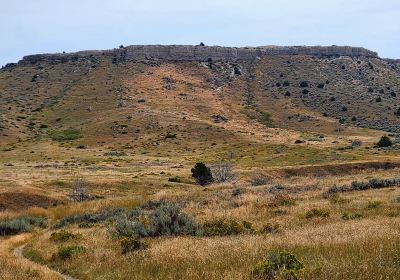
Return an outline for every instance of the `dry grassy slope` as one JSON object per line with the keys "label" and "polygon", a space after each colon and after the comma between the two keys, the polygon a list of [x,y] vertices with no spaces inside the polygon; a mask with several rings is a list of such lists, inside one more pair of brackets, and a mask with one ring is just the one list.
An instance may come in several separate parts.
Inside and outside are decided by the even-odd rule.
{"label": "dry grassy slope", "polygon": [[[343,135],[361,135],[378,136],[376,132],[366,131],[340,125],[336,118],[345,117],[348,124],[395,130],[400,120],[393,114],[400,96],[389,95],[400,91],[400,72],[395,66],[378,59],[329,58],[324,59],[308,56],[273,56],[263,58],[259,63],[239,63],[240,73],[233,74],[233,65],[227,63],[203,64],[196,62],[162,63],[138,63],[128,62],[114,65],[109,57],[83,59],[57,64],[38,63],[30,66],[18,66],[0,71],[0,134],[0,143],[4,145],[24,140],[36,142],[47,142],[49,132],[72,128],[81,130],[83,138],[74,142],[107,149],[135,148],[138,153],[153,150],[161,152],[171,150],[186,152],[208,147],[210,143],[232,146],[239,144],[254,143],[290,144],[304,133],[332,135],[335,139]],[[309,81],[308,94],[303,94],[299,82]],[[227,122],[214,123],[213,115],[220,115],[228,118]],[[330,84],[325,84],[323,89],[318,89],[317,84],[328,80]],[[177,135],[177,139],[164,139],[168,133]],[[382,99],[381,103],[374,101],[378,94]],[[357,121],[351,121],[351,117],[356,117]],[[374,92],[367,92],[370,86]],[[342,110],[343,105],[347,107],[347,111]],[[381,88],[385,93],[378,93]],[[287,91],[291,96],[284,96]]]}

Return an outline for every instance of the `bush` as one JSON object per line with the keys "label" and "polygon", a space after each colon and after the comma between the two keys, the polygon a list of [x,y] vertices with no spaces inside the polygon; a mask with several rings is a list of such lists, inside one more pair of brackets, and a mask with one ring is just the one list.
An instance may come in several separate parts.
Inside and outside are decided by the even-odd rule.
{"label": "bush", "polygon": [[345,220],[350,220],[359,219],[363,217],[363,215],[359,213],[354,213],[346,212],[342,214],[342,219]]}
{"label": "bush", "polygon": [[219,163],[221,164],[216,164],[211,166],[211,171],[214,182],[219,183],[221,183],[233,180],[235,177],[235,175],[233,171],[232,165],[228,163]]}
{"label": "bush", "polygon": [[397,110],[396,112],[395,110],[395,115],[398,116],[400,116],[400,106]]}
{"label": "bush", "polygon": [[92,213],[86,213],[66,216],[58,221],[54,226],[56,228],[60,228],[66,226],[70,224],[78,224],[82,223],[87,224],[91,224],[98,223],[111,220],[115,220],[119,217],[124,215],[131,216],[138,215],[139,210],[135,208],[131,209],[115,208],[110,208],[98,212]]}
{"label": "bush", "polygon": [[60,230],[62,231],[55,232],[51,234],[50,240],[54,242],[63,242],[67,241],[81,238],[83,236],[80,234],[76,234],[69,232],[65,230]]}
{"label": "bush", "polygon": [[382,205],[382,201],[369,201],[367,205],[367,208],[370,209],[374,209],[378,208]]}
{"label": "bush", "polygon": [[173,176],[175,177],[171,177],[168,179],[168,183],[169,182],[181,183],[182,181],[180,177],[178,176]]}
{"label": "bush", "polygon": [[305,88],[305,87],[309,87],[309,82],[307,81],[301,81],[300,83],[300,87]]}
{"label": "bush", "polygon": [[84,253],[88,250],[85,247],[81,246],[66,246],[68,247],[64,247],[60,248],[57,254],[57,255],[60,259],[65,260],[71,259],[73,255]]}
{"label": "bush", "polygon": [[330,215],[329,211],[322,209],[316,208],[310,209],[312,210],[307,211],[305,216],[307,219],[314,218],[318,217],[325,218],[329,217]]}
{"label": "bush", "polygon": [[250,182],[252,186],[260,186],[269,184],[272,181],[271,178],[263,174],[256,174],[251,177]]}
{"label": "bush", "polygon": [[192,177],[194,177],[198,183],[202,186],[204,186],[211,183],[213,180],[212,174],[209,167],[207,167],[204,163],[200,162],[199,162],[195,164],[195,166],[191,169],[192,175]]}
{"label": "bush", "polygon": [[165,137],[165,139],[173,139],[177,138],[175,133],[172,133],[168,132]]}
{"label": "bush", "polygon": [[54,131],[50,133],[50,136],[52,140],[59,141],[75,140],[81,138],[82,136],[80,131],[76,129],[65,129],[67,130],[59,131]]}
{"label": "bush", "polygon": [[287,195],[282,194],[279,194],[275,195],[272,202],[271,201],[271,206],[276,206],[274,207],[281,206],[292,206],[296,205],[296,200],[293,198]]}
{"label": "bush", "polygon": [[241,188],[235,188],[233,189],[232,190],[232,196],[238,196],[244,193],[244,190]]}
{"label": "bush", "polygon": [[372,189],[377,189],[389,187],[395,187],[400,186],[400,177],[394,177],[396,178],[386,179],[379,179],[375,178],[371,179],[368,181],[353,181],[350,185],[336,186],[331,187],[323,196],[328,197],[336,193],[343,192],[354,191],[358,191]]}
{"label": "bush", "polygon": [[281,231],[280,229],[280,225],[278,224],[266,223],[268,224],[266,224],[262,227],[260,231],[261,233],[270,234],[277,233]]}
{"label": "bush", "polygon": [[362,141],[358,139],[353,139],[355,140],[352,140],[351,146],[355,148],[356,147],[358,147],[362,145]]}
{"label": "bush", "polygon": [[27,216],[22,216],[13,219],[5,220],[0,220],[0,236],[16,234],[23,232],[27,232],[31,231],[34,226],[42,227],[43,228],[47,226],[47,219],[41,217]]}
{"label": "bush", "polygon": [[251,223],[246,221],[238,222],[234,220],[230,219],[221,219],[205,223],[202,227],[202,234],[205,236],[218,236],[235,235],[247,233],[253,233],[254,231]]}
{"label": "bush", "polygon": [[77,178],[73,183],[72,190],[69,196],[74,202],[81,202],[86,201],[91,199],[91,196],[89,190],[89,184],[85,179],[81,178]]}
{"label": "bush", "polygon": [[122,250],[122,254],[126,254],[130,252],[147,249],[149,247],[147,243],[131,237],[122,237],[120,240],[120,242]]}
{"label": "bush", "polygon": [[119,218],[115,226],[116,233],[121,236],[138,237],[151,237],[177,235],[192,235],[196,234],[198,227],[196,223],[192,217],[182,212],[180,208],[173,203],[168,201],[154,201],[142,206],[141,209],[146,209],[150,211],[142,211],[137,215],[129,217],[125,215]]}
{"label": "bush", "polygon": [[304,266],[302,262],[293,254],[288,252],[282,251],[278,251],[276,252],[272,252],[267,255],[266,259],[261,261],[252,269],[251,273],[252,277],[271,280],[274,279],[289,279],[294,280],[299,279],[304,270]]}
{"label": "bush", "polygon": [[385,135],[381,137],[377,144],[377,147],[389,147],[393,145],[393,143],[389,137]]}

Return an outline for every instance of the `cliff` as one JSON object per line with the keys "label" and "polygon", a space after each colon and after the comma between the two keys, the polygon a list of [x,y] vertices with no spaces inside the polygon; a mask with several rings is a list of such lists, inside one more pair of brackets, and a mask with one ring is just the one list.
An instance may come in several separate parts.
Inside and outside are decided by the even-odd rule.
{"label": "cliff", "polygon": [[72,53],[44,54],[31,55],[23,57],[19,64],[34,64],[38,62],[56,63],[60,63],[77,60],[81,58],[87,58],[101,56],[101,55],[113,57],[116,62],[152,60],[171,61],[206,61],[210,59],[214,61],[253,61],[265,56],[296,55],[329,56],[371,57],[378,57],[378,53],[362,48],[343,46],[303,46],[281,47],[277,46],[265,47],[245,47],[241,48],[231,47],[209,46],[171,45],[135,45],[117,49],[100,51],[84,51]]}

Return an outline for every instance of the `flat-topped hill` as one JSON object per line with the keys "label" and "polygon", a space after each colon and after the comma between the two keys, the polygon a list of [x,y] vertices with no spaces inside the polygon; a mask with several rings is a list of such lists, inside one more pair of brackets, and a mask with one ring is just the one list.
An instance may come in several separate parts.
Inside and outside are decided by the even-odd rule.
{"label": "flat-topped hill", "polygon": [[[326,142],[347,141],[342,135],[359,135],[365,133],[365,129],[376,129],[378,134],[400,133],[400,66],[396,60],[380,59],[376,53],[362,48],[332,46],[328,47],[287,47],[269,46],[240,48],[199,46],[128,46],[111,50],[25,56],[18,64],[6,66],[0,70],[0,144],[10,153],[26,140],[39,144],[52,143],[52,146],[67,142],[74,146],[109,147],[120,149],[127,147],[140,152],[181,149],[181,153],[186,153],[206,143],[214,143],[216,148],[225,145],[225,138],[234,143],[269,143],[293,145],[296,139],[305,133],[327,136]],[[320,141],[306,143],[312,145],[319,145]],[[179,147],[172,139],[179,139]]]}

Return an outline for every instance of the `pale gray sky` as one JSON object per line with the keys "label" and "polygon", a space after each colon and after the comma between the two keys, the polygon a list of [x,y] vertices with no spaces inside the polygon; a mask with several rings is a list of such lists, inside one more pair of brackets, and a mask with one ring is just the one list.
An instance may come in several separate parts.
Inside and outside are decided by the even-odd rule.
{"label": "pale gray sky", "polygon": [[208,45],[241,46],[280,45],[347,45],[364,47],[376,51],[383,57],[400,58],[400,0],[224,0],[145,0],[0,0],[0,65],[17,61],[25,55],[40,53],[114,48],[120,45],[143,44],[197,44],[202,41]]}

